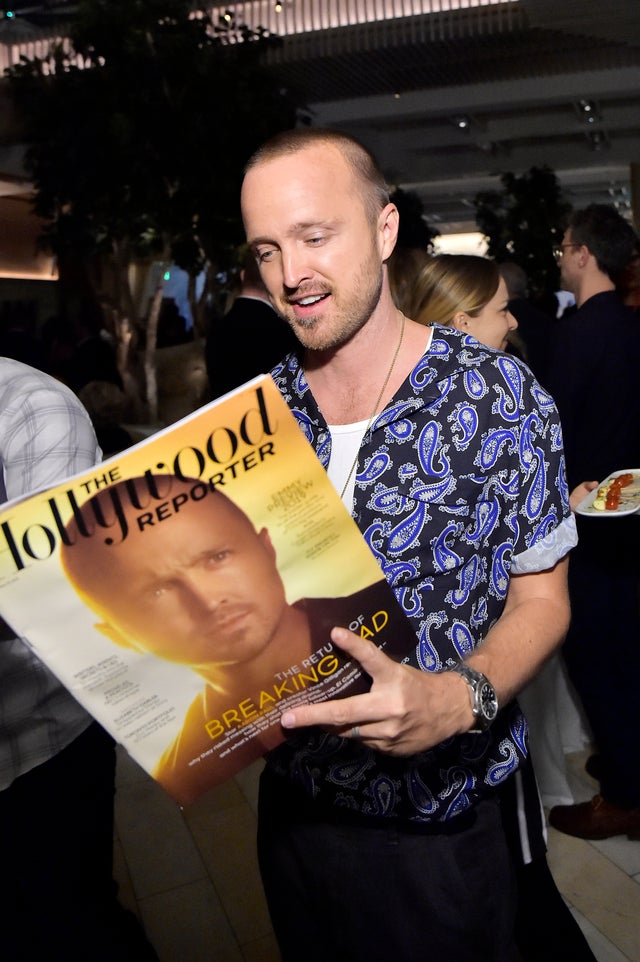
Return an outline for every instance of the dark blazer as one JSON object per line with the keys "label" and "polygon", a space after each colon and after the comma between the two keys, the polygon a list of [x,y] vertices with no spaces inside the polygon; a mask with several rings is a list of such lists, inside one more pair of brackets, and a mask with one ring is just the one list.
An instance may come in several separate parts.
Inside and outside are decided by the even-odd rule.
{"label": "dark blazer", "polygon": [[616,293],[607,291],[592,296],[577,310],[558,322],[552,342],[552,349],[545,387],[555,399],[561,419],[569,485],[570,489],[584,480],[602,480],[612,471],[629,468],[640,468],[640,391],[638,387],[638,370],[640,363],[640,325],[634,312],[624,305]]}
{"label": "dark blazer", "polygon": [[205,355],[208,378],[212,397],[216,398],[260,374],[266,373],[288,353],[298,347],[299,343],[288,324],[282,320],[267,302],[254,297],[238,296],[225,316],[214,322],[206,338]]}

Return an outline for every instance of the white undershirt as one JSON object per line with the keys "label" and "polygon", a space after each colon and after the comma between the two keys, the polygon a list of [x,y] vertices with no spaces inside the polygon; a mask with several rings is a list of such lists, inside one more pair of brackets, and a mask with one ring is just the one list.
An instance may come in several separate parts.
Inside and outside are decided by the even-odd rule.
{"label": "white undershirt", "polygon": [[[327,472],[330,480],[338,492],[341,492],[360,449],[369,421],[364,420],[350,424],[327,425],[332,438],[331,455]],[[345,507],[352,513],[357,466],[354,466],[348,485],[342,498]]]}
{"label": "white undershirt", "polygon": [[[332,439],[331,454],[327,473],[338,494],[342,491],[350,471],[349,482],[342,498],[345,506],[352,514],[357,467],[354,463],[360,448],[370,420],[364,420],[349,424],[327,425]],[[427,338],[424,353],[429,349],[433,335],[433,329],[428,327]]]}

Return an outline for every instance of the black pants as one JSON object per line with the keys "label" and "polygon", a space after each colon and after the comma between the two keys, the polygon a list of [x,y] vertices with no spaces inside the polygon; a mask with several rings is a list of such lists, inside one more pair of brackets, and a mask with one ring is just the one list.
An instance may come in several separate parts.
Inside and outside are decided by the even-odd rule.
{"label": "black pants", "polygon": [[508,847],[514,864],[517,886],[517,900],[515,940],[523,962],[597,962],[581,930],[560,894],[547,862],[544,818],[533,766],[530,756],[514,776],[507,779],[499,791],[502,818]]}
{"label": "black pants", "polygon": [[[608,801],[626,808],[640,807],[640,713],[638,709],[638,679],[640,675],[640,618],[638,602],[639,574],[637,539],[640,529],[637,517],[627,519],[590,521],[595,530],[579,531],[582,542],[572,552],[569,564],[569,583],[572,617],[563,652],[569,675],[581,700],[601,758],[601,793]],[[633,526],[628,534],[628,522]]]}
{"label": "black pants", "polygon": [[513,879],[497,804],[482,801],[469,816],[461,815],[458,825],[436,831],[422,831],[394,826],[382,827],[323,815],[306,797],[266,770],[261,779],[258,839],[260,867],[274,929],[285,962],[387,962],[390,958],[410,962],[511,962],[519,959],[513,943],[514,890]]}
{"label": "black pants", "polygon": [[0,958],[6,962],[158,962],[136,918],[118,904],[112,873],[115,750],[113,740],[94,722],[74,742],[51,759],[22,776],[0,794],[0,854],[4,883],[0,924]]}

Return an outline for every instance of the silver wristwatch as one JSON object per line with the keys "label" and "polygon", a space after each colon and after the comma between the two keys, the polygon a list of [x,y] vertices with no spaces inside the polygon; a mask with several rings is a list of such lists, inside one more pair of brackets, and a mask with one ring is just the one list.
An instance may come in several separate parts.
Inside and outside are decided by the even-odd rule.
{"label": "silver wristwatch", "polygon": [[472,711],[476,719],[476,726],[469,731],[472,733],[479,733],[487,730],[496,717],[499,709],[497,696],[495,690],[485,675],[462,662],[457,662],[451,666],[449,670],[457,672],[467,683],[470,691]]}

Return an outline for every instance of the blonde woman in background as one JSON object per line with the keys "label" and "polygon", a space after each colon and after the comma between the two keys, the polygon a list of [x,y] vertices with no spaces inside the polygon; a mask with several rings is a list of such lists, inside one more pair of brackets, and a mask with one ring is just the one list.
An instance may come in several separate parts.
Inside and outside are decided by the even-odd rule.
{"label": "blonde woman in background", "polygon": [[516,319],[509,311],[507,287],[495,262],[481,256],[441,254],[429,259],[418,273],[414,283],[408,291],[408,301],[405,313],[422,324],[439,323],[472,335],[480,342],[499,350],[506,350],[518,325]]}

